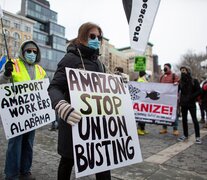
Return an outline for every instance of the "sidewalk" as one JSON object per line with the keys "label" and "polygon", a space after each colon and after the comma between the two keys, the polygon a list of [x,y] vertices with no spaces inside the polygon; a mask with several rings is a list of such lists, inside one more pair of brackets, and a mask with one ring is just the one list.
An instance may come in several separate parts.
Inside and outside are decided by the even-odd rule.
{"label": "sidewalk", "polygon": [[[191,135],[188,141],[183,143],[177,141],[176,137],[172,135],[172,127],[168,127],[168,134],[164,135],[160,135],[159,132],[161,126],[146,124],[146,129],[149,130],[150,134],[139,137],[142,154],[144,162],[121,168],[112,170],[112,180],[142,180],[146,179],[151,180],[175,180],[207,180],[207,129],[201,129],[202,145],[198,145],[194,144],[195,139],[194,134],[193,125],[189,122],[189,133]],[[57,180],[57,170],[60,156],[57,153],[57,131],[47,131],[50,126],[46,126],[37,130],[36,131],[36,136],[34,150],[33,168],[32,172],[36,177],[37,180]],[[4,168],[5,154],[7,143],[3,130],[1,120],[0,123],[0,142],[1,146],[0,151],[0,180],[4,180]],[[95,179],[94,175],[80,178],[78,180],[90,180]],[[182,133],[181,121],[179,121],[179,131]],[[74,170],[71,179],[71,180],[75,179]],[[199,127],[203,127],[201,123]]]}

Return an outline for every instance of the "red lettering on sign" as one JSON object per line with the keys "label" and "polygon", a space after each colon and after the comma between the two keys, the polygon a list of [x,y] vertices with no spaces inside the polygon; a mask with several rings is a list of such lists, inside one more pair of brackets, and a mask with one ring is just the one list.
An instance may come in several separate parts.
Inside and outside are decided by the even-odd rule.
{"label": "red lettering on sign", "polygon": [[174,106],[163,105],[155,104],[139,103],[134,103],[133,108],[135,110],[141,112],[149,112],[157,114],[161,114],[172,115],[173,107]]}

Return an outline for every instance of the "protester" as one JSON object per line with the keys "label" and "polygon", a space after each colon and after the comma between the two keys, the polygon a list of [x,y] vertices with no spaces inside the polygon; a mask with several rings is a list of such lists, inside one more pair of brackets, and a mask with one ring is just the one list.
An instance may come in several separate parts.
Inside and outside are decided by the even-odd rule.
{"label": "protester", "polygon": [[[73,39],[70,43],[67,49],[67,53],[59,63],[53,79],[50,84],[48,90],[52,103],[53,107],[56,111],[60,118],[59,122],[58,141],[58,152],[61,156],[58,171],[58,180],[69,180],[70,178],[72,168],[74,164],[72,134],[72,125],[79,122],[81,119],[81,114],[74,109],[70,103],[69,93],[66,76],[65,67],[88,70],[98,72],[105,72],[104,65],[98,60],[100,46],[102,42],[102,29],[97,25],[89,22],[81,25],[79,29],[77,38]],[[106,172],[96,173],[96,180],[110,180],[111,178],[110,171],[104,171]]]}
{"label": "protester", "polygon": [[[164,65],[164,73],[160,78],[160,83],[172,83],[176,85],[178,85],[179,79],[179,77],[174,73],[172,73],[171,68],[171,64],[167,63],[165,64]],[[173,125],[173,135],[177,136],[179,135],[178,126],[178,110],[177,112],[175,121]],[[160,130],[160,134],[165,134],[169,131],[167,131],[167,126],[165,125],[164,124],[162,130]],[[178,106],[177,108],[179,108]]]}
{"label": "protester", "polygon": [[188,139],[188,118],[187,120],[188,111],[190,111],[191,116],[194,126],[196,142],[196,144],[201,144],[200,133],[199,123],[198,122],[196,112],[196,100],[199,95],[200,95],[201,91],[201,89],[198,80],[193,78],[191,75],[191,70],[190,68],[186,66],[182,66],[180,69],[181,75],[180,84],[179,82],[180,99],[180,103],[182,115],[183,131],[184,135],[177,139],[180,141],[183,141],[187,139]]}
{"label": "protester", "polygon": [[[149,132],[145,130],[145,123],[143,122],[138,122],[138,131],[137,129],[138,135],[142,135],[150,133]],[[147,82],[146,75],[148,74],[144,71],[140,71],[139,73],[139,77],[137,81],[138,82]]]}
{"label": "protester", "polygon": [[[203,82],[205,83],[202,84],[202,94],[200,100],[201,98],[201,102],[202,106],[204,112],[202,113],[207,114],[207,80]],[[203,128],[207,128],[207,119],[205,119],[204,122],[205,123],[203,127]]]}
{"label": "protester", "polygon": [[[17,82],[22,82],[32,80],[36,80],[43,79],[46,75],[44,69],[38,64],[41,59],[41,55],[40,50],[37,44],[33,41],[24,41],[20,48],[19,54],[19,58],[15,59],[7,60],[4,66],[4,71],[0,75],[0,83],[8,83],[12,81]],[[35,180],[35,177],[31,174],[31,170],[33,155],[33,143],[35,135],[35,131],[34,130],[18,136],[12,138],[8,140],[8,146],[6,154],[5,169],[6,180]]]}
{"label": "protester", "polygon": [[121,76],[124,83],[128,83],[129,79],[129,75],[125,74],[122,67],[116,67],[114,70],[114,74],[119,75]]}
{"label": "protester", "polygon": [[198,97],[198,101],[197,99],[200,110],[200,117],[201,115],[200,123],[205,123],[206,118],[204,117],[206,117],[206,113],[204,109],[204,105],[203,105],[201,97],[199,99]]}
{"label": "protester", "polygon": [[201,117],[200,122],[201,123],[205,123],[206,119],[207,121],[206,116],[207,116],[206,112],[204,108],[205,105],[203,103],[203,97],[205,96],[201,95],[204,93],[205,93],[203,88],[204,82],[207,82],[205,80],[201,80],[200,85],[200,86],[202,89],[202,94],[198,97],[197,100],[200,110]]}

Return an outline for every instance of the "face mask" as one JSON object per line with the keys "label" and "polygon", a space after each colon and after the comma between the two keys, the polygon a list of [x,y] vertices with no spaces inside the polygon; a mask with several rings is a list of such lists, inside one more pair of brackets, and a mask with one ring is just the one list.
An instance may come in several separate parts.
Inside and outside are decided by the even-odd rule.
{"label": "face mask", "polygon": [[29,64],[33,64],[36,60],[37,55],[35,54],[33,53],[35,52],[27,53],[29,52],[25,52],[25,58],[26,60]]}
{"label": "face mask", "polygon": [[165,67],[164,70],[165,73],[169,70]]}
{"label": "face mask", "polygon": [[88,47],[94,49],[99,49],[100,47],[100,40],[99,42],[98,38],[94,38],[96,39],[89,39],[88,42]]}
{"label": "face mask", "polygon": [[186,82],[187,80],[188,82],[189,76],[189,75],[185,73],[181,73],[181,80]]}

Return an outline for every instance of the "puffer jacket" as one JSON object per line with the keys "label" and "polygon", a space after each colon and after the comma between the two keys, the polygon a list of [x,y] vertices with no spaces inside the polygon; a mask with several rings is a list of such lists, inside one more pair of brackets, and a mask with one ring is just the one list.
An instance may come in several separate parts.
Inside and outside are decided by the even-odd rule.
{"label": "puffer jacket", "polygon": [[[48,88],[49,95],[51,99],[53,108],[56,106],[59,101],[64,99],[70,103],[70,99],[65,68],[66,67],[78,69],[84,69],[83,66],[80,55],[82,56],[84,64],[86,70],[98,72],[105,72],[105,69],[103,65],[98,59],[99,52],[82,45],[70,45],[67,49],[67,53],[58,64],[58,66],[53,78]],[[62,156],[68,158],[73,158],[72,134],[72,130],[71,125],[70,125],[63,120],[61,118],[59,122],[58,141],[58,153]]]}

